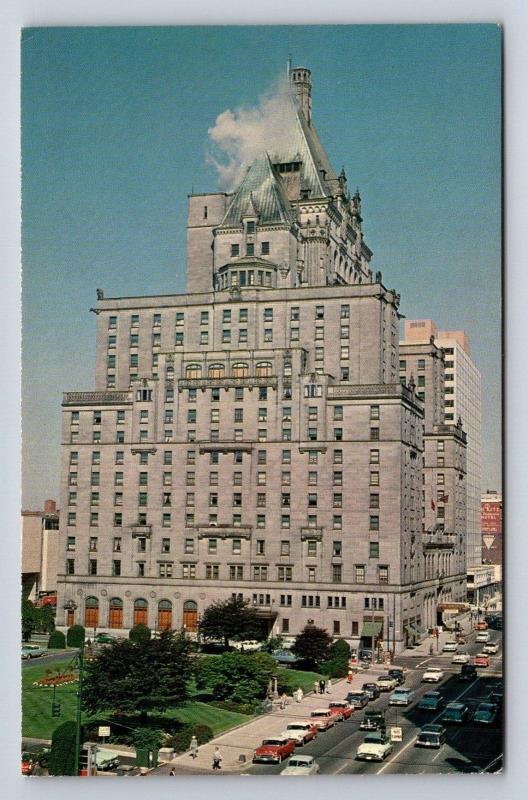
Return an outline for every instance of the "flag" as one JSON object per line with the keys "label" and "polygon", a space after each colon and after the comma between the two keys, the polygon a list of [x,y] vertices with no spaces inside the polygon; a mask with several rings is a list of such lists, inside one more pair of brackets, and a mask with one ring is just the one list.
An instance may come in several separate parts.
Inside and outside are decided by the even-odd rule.
{"label": "flag", "polygon": [[434,501],[435,500],[431,500],[431,507],[434,512],[436,509],[436,505]]}
{"label": "flag", "polygon": [[449,498],[449,495],[444,495],[440,498],[441,502],[447,503]]}

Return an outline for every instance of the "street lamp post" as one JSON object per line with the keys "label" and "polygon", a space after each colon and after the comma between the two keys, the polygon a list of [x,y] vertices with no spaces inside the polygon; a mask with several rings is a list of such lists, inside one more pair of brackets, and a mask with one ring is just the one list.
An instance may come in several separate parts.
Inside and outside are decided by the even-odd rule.
{"label": "street lamp post", "polygon": [[[80,740],[82,711],[81,705],[82,699],[82,687],[84,658],[84,636],[78,655],[78,666],[79,672],[78,689],[76,697],[76,727],[75,744],[74,763],[75,775],[79,776],[80,748],[81,744]],[[76,604],[72,599],[65,604],[65,607],[73,612],[78,608]]]}

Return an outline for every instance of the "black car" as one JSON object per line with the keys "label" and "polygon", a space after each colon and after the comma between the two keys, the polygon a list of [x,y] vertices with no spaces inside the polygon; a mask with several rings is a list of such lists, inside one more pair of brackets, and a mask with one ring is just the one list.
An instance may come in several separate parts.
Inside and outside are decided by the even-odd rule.
{"label": "black car", "polygon": [[352,707],[356,709],[365,707],[368,703],[370,699],[366,692],[351,692],[347,694],[346,700]]}
{"label": "black car", "polygon": [[388,670],[388,674],[392,677],[396,679],[399,685],[403,685],[405,682],[405,676],[403,668],[392,668]]}
{"label": "black car", "polygon": [[463,724],[467,719],[469,711],[467,707],[462,703],[452,702],[447,705],[441,719],[442,722],[450,724]]}
{"label": "black car", "polygon": [[361,648],[358,652],[358,658],[360,661],[365,660],[369,660],[371,661],[373,657],[373,652],[371,649],[365,648]]}
{"label": "black car", "polygon": [[459,676],[459,680],[465,680],[469,681],[477,679],[477,670],[474,664],[463,664],[460,671]]}
{"label": "black car", "polygon": [[385,712],[382,710],[371,709],[366,711],[363,718],[360,723],[360,730],[385,730],[386,726],[385,719]]}
{"label": "black car", "polygon": [[362,684],[362,691],[368,693],[370,700],[374,700],[380,697],[380,690],[376,683],[371,682]]}

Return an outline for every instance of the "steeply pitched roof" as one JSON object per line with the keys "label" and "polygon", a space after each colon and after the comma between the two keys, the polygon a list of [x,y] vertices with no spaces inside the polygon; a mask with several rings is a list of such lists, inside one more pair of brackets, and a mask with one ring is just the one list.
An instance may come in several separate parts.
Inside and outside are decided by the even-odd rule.
{"label": "steeply pitched roof", "polygon": [[276,174],[267,153],[263,153],[249,167],[239,188],[235,193],[222,221],[220,227],[230,227],[240,225],[243,216],[254,213],[259,219],[259,224],[282,223],[290,224],[293,220],[294,216],[288,199],[279,177]]}

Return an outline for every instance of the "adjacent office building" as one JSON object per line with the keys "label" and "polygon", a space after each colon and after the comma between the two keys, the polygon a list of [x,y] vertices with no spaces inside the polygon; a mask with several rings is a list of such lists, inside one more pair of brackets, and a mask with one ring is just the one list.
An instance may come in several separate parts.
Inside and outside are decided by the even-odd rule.
{"label": "adjacent office building", "polygon": [[489,490],[481,497],[481,519],[482,541],[482,563],[487,565],[491,564],[496,565],[502,565],[503,557],[503,538],[502,515],[502,495],[496,491]]}
{"label": "adjacent office building", "polygon": [[57,587],[57,567],[59,536],[59,514],[54,500],[45,500],[44,510],[23,510],[21,515],[22,519],[22,549],[21,556],[22,578],[22,596],[36,602],[46,597],[53,598]]}
{"label": "adjacent office building", "polygon": [[[465,433],[442,419],[441,395],[424,430],[424,413],[429,413],[414,380],[399,382],[399,295],[370,270],[371,252],[363,238],[360,192],[350,195],[344,170],[335,174],[311,120],[311,75],[306,68],[291,69],[293,125],[288,144],[270,148],[253,161],[235,192],[189,196],[187,294],[109,298],[98,290],[96,375],[94,392],[67,392],[64,397],[58,623],[124,630],[141,621],[157,629],[182,627],[196,633],[200,614],[213,600],[243,597],[255,606],[268,630],[293,637],[307,624],[316,624],[358,646],[373,643],[398,650],[436,622],[438,604],[465,599]],[[441,522],[426,507],[425,475],[436,476],[441,462],[445,489],[453,498]]]}

